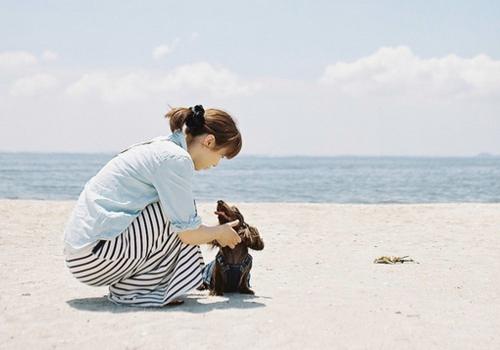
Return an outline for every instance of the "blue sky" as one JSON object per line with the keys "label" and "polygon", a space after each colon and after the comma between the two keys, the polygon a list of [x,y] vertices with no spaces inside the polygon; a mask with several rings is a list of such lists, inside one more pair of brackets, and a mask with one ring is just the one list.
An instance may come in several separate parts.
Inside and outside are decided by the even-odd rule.
{"label": "blue sky", "polygon": [[[360,154],[373,155],[468,155],[480,152],[500,153],[499,87],[494,78],[499,74],[500,48],[500,5],[493,1],[430,1],[414,2],[388,1],[355,2],[309,1],[260,1],[246,2],[224,1],[147,1],[2,1],[0,15],[0,99],[0,150],[85,151],[91,152],[115,150],[144,138],[163,133],[166,123],[158,117],[165,112],[166,103],[177,105],[199,104],[227,109],[237,117],[246,141],[243,152],[248,154],[311,155]],[[315,130],[316,136],[304,136],[305,124],[308,130]],[[287,130],[277,135],[272,131],[287,124]],[[33,136],[30,144],[18,140],[26,135]]]}

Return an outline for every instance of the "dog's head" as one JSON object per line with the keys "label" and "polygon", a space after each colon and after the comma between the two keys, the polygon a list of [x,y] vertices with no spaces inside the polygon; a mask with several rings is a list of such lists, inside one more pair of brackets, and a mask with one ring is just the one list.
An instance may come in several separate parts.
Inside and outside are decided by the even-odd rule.
{"label": "dog's head", "polygon": [[236,206],[230,206],[220,199],[217,203],[217,208],[215,213],[218,217],[219,223],[222,224],[235,220],[239,220],[239,224],[234,228],[236,232],[241,236],[242,242],[240,242],[244,244],[249,248],[255,250],[261,250],[264,248],[264,244],[257,229],[255,227],[248,225],[245,221],[243,216],[240,212]]}

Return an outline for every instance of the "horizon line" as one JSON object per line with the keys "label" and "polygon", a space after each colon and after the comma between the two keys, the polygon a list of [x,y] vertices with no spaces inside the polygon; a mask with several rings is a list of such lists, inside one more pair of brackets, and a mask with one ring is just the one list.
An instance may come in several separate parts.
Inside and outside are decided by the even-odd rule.
{"label": "horizon line", "polygon": [[[408,155],[394,154],[339,154],[324,155],[304,154],[241,154],[236,157],[243,158],[261,157],[264,158],[296,158],[300,157],[305,158],[345,158],[349,157],[366,158],[391,157],[398,158],[406,157],[409,158],[499,158],[500,154],[495,154],[487,152],[480,152],[472,155],[444,155],[412,154]],[[117,155],[121,151],[103,151],[99,152],[83,151],[24,151],[0,150],[0,154],[49,154],[72,155],[108,155],[113,154]]]}

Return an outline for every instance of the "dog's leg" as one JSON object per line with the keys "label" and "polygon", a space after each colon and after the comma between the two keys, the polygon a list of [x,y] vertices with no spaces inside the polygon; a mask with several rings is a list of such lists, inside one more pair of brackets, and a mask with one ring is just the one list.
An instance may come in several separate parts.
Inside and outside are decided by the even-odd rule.
{"label": "dog's leg", "polygon": [[222,296],[224,291],[224,284],[225,286],[222,270],[218,262],[216,260],[212,277],[212,284],[211,288],[210,295],[213,295]]}
{"label": "dog's leg", "polygon": [[249,277],[248,279],[250,269],[249,269],[243,273],[240,280],[239,287],[239,292],[243,294],[249,294],[253,295],[255,294],[253,290],[250,289],[248,281]]}

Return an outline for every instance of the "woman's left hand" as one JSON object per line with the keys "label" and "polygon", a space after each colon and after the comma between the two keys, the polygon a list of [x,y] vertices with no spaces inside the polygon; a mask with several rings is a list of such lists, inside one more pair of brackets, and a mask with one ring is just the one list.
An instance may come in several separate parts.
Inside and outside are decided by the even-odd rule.
{"label": "woman's left hand", "polygon": [[238,234],[233,228],[239,224],[239,219],[231,222],[225,223],[218,226],[219,230],[218,234],[216,239],[219,244],[223,247],[227,246],[232,249],[239,243],[241,242],[241,238]]}

